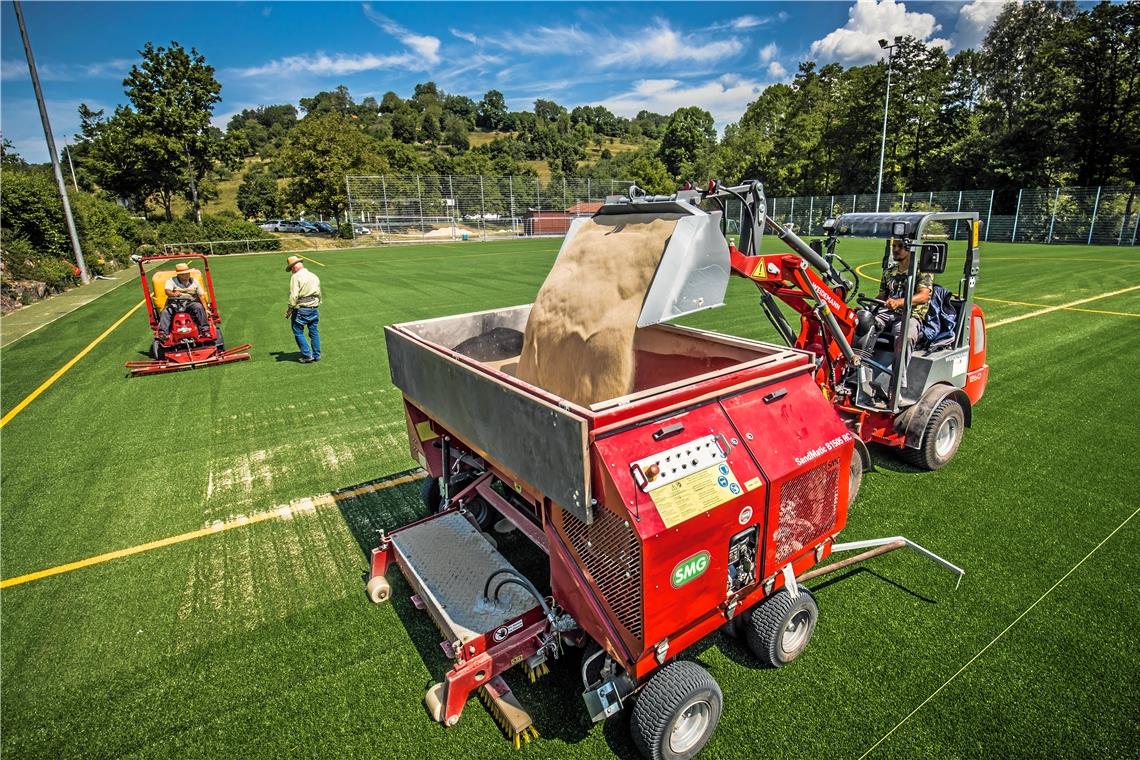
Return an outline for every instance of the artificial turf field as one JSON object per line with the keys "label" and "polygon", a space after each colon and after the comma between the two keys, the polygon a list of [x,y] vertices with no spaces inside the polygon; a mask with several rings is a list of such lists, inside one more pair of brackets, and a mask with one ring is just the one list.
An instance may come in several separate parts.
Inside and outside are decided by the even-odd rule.
{"label": "artificial turf field", "polygon": [[[228,344],[253,343],[251,362],[128,380],[123,365],[150,345],[144,315],[137,311],[3,428],[0,578],[6,579],[197,530],[192,538],[0,590],[0,749],[6,757],[233,756],[517,757],[479,702],[472,700],[455,728],[432,724],[420,700],[446,667],[432,623],[411,606],[403,578],[393,571],[393,601],[378,607],[365,601],[362,578],[375,529],[398,526],[422,513],[418,481],[336,501],[311,497],[410,470],[400,396],[390,384],[382,333],[384,324],[530,302],[552,263],[559,240],[438,245],[317,253],[325,297],[321,322],[324,359],[301,366],[283,311],[287,282],[281,255],[220,257],[211,260]],[[879,450],[842,537],[846,540],[905,534],[968,570],[957,592],[952,576],[913,555],[895,553],[812,585],[822,611],[815,638],[799,660],[778,672],[757,669],[741,644],[718,633],[685,655],[704,664],[725,690],[725,712],[706,757],[1136,757],[1140,752],[1140,523],[1140,430],[1134,398],[1140,351],[1140,249],[1134,248],[984,244],[978,295],[989,322],[990,383],[955,461],[937,473],[915,472]],[[633,755],[624,716],[592,727],[580,697],[577,653],[535,685],[510,677],[542,736],[521,757],[590,758]],[[2,350],[2,404],[5,414],[141,299],[131,282]],[[752,338],[771,335],[750,284],[733,281],[725,305],[686,322]],[[873,276],[881,244],[847,240],[840,252]],[[1055,306],[1129,288],[1127,292],[1052,311]],[[960,265],[961,248],[952,248],[951,271]]]}

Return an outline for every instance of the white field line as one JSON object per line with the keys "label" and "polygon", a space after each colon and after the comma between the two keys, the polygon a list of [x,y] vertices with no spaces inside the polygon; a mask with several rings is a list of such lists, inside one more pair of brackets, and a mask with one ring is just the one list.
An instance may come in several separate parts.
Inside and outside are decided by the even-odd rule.
{"label": "white field line", "polygon": [[[28,336],[83,307],[116,290],[125,283],[136,279],[137,273],[133,270],[129,270],[130,276],[124,278],[114,286],[86,300],[76,303],[68,310],[37,326],[28,332],[10,341],[0,344],[1,348],[6,348],[22,340]],[[121,273],[128,274],[128,268],[124,268]],[[51,299],[46,299],[38,303],[48,303]],[[119,279],[117,274],[110,279]]]}
{"label": "white field line", "polygon": [[996,636],[972,657],[956,672],[861,755],[859,760],[866,758],[900,727],[931,701],[1027,615],[1031,611],[1057,588],[1087,560],[1124,527],[1140,512],[1139,507],[1103,539],[1068,571]]}
{"label": "white field line", "polygon": [[1140,289],[1140,284],[1129,287],[1073,301],[1063,304],[1049,307],[1028,313],[1004,319],[986,326],[988,329],[1008,324],[1081,305],[1093,301],[1133,291]]}

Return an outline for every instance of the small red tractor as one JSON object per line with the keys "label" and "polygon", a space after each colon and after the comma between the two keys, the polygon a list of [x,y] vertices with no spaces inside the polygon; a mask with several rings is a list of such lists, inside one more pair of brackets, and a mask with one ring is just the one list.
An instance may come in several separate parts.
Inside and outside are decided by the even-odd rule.
{"label": "small red tractor", "polygon": [[[131,258],[138,266],[150,327],[154,334],[150,352],[152,359],[126,362],[132,376],[138,376],[191,369],[250,359],[248,343],[226,350],[220,327],[221,318],[219,314],[207,255],[193,254],[135,256]],[[205,310],[210,329],[202,333],[183,302],[174,302],[169,333],[165,336],[160,333],[159,328],[163,310],[167,307],[166,283],[177,275],[174,269],[156,269],[149,282],[145,265],[155,261],[184,260],[189,258],[201,260],[201,269],[191,268],[189,274],[205,294]]]}
{"label": "small red tractor", "polygon": [[[710,740],[723,710],[722,691],[709,672],[681,654],[720,628],[738,634],[762,666],[787,666],[803,652],[816,628],[819,607],[804,581],[905,546],[959,575],[963,570],[902,536],[837,543],[846,522],[860,431],[820,386],[821,372],[832,372],[835,356],[823,357],[810,333],[797,346],[783,346],[663,323],[723,303],[730,275],[772,271],[777,295],[800,286],[804,302],[814,290],[797,263],[756,255],[764,225],[753,223],[749,242],[730,251],[716,204],[750,195],[757,220],[765,219],[759,183],[650,197],[609,197],[597,214],[676,220],[638,316],[635,388],[625,395],[582,406],[520,379],[516,372],[531,304],[387,326],[385,332],[392,382],[403,394],[411,452],[429,474],[423,494],[431,515],[380,535],[365,590],[373,602],[387,601],[393,589],[385,573],[396,564],[413,592],[412,603],[429,615],[443,635],[441,646],[452,665],[424,697],[431,717],[447,727],[456,724],[471,694],[478,694],[516,747],[538,735],[529,715],[502,675],[518,665],[534,680],[560,659],[578,663],[586,712],[596,722],[628,709],[633,743],[646,758],[677,760],[693,757]],[[831,323],[833,306],[806,309],[804,320]],[[514,527],[501,546],[485,529]],[[861,553],[820,567],[833,552]],[[563,251],[588,219],[573,221]],[[520,546],[531,554],[523,563],[507,558]],[[806,261],[828,262],[804,243]]]}

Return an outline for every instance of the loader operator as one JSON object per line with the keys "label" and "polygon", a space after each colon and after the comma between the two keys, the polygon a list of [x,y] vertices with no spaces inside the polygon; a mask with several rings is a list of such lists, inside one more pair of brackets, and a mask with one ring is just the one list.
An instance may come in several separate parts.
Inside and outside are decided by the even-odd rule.
{"label": "loader operator", "polygon": [[905,306],[906,292],[911,253],[903,239],[894,239],[892,247],[892,260],[882,275],[878,299],[885,301],[887,307],[873,316],[865,310],[860,313],[856,339],[856,346],[869,354],[873,349],[878,336],[889,330],[890,335],[897,336],[905,321],[909,346],[913,349],[920,334],[920,327],[928,311],[934,283],[932,274],[920,271],[917,276],[914,293],[911,298],[912,309],[908,319],[901,311]]}
{"label": "loader operator", "polygon": [[169,335],[174,315],[179,312],[190,313],[198,326],[199,335],[204,338],[210,336],[209,324],[205,307],[205,295],[198,281],[193,277],[189,266],[183,262],[175,266],[175,276],[167,281],[164,290],[168,301],[160,316],[158,340],[165,341]]}

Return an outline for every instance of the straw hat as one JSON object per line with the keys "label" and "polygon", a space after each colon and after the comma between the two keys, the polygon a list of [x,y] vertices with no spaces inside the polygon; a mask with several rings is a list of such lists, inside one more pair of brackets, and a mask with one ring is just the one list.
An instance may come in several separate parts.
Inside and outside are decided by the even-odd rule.
{"label": "straw hat", "polygon": [[298,256],[289,256],[287,260],[285,271],[290,272],[297,263],[303,263],[303,258]]}
{"label": "straw hat", "polygon": [[175,265],[175,271],[176,275],[181,274],[187,274],[191,272],[191,268],[187,264],[183,263],[179,263]]}

